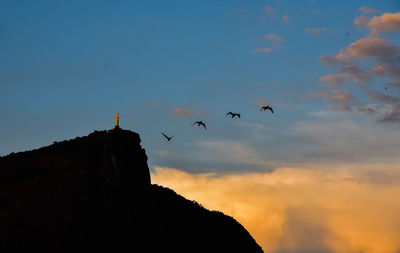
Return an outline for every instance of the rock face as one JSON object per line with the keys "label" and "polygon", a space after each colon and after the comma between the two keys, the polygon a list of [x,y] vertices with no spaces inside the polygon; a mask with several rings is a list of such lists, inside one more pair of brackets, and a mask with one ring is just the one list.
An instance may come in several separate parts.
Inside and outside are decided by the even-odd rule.
{"label": "rock face", "polygon": [[141,148],[139,134],[118,128],[110,131],[96,131],[86,137],[80,137],[36,150],[0,157],[0,252],[35,250],[59,252],[85,251],[99,252],[263,252],[248,232],[234,219],[219,212],[208,211],[194,201],[190,201],[178,195],[172,190],[151,184],[145,151]]}

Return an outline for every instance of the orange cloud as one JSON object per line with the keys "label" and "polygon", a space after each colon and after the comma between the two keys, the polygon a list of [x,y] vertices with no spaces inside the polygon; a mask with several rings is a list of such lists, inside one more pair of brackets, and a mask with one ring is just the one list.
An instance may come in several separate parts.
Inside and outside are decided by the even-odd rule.
{"label": "orange cloud", "polygon": [[387,43],[389,42],[385,39],[374,37],[367,37],[358,40],[350,45],[347,49],[347,53],[351,56],[359,58],[382,57],[393,55],[397,52],[397,46]]}
{"label": "orange cloud", "polygon": [[374,9],[366,6],[362,6],[364,7],[360,7],[359,10],[360,11],[367,14],[372,14],[377,12],[378,11]]}
{"label": "orange cloud", "polygon": [[264,53],[268,53],[272,51],[272,49],[270,48],[262,48],[254,50],[257,52]]}
{"label": "orange cloud", "polygon": [[179,107],[174,107],[173,109],[173,113],[178,116],[185,118],[187,118],[193,115],[193,114],[190,110]]}
{"label": "orange cloud", "polygon": [[280,43],[284,40],[283,39],[281,36],[271,33],[269,34],[264,36],[265,38],[266,39],[275,43]]}
{"label": "orange cloud", "polygon": [[332,90],[330,91],[334,94],[332,95],[331,95],[327,93],[310,93],[311,97],[316,98],[321,98],[327,100],[329,100],[335,102],[350,102],[355,100],[354,96],[350,94],[350,92],[343,90]]}
{"label": "orange cloud", "polygon": [[357,17],[354,21],[354,25],[355,24],[359,26],[366,26],[369,22],[371,19],[371,18],[364,16],[359,16],[361,17]]}
{"label": "orange cloud", "polygon": [[324,82],[329,82],[331,83],[331,87],[336,87],[346,82],[347,80],[346,75],[342,74],[330,74],[323,76],[319,79]]}
{"label": "orange cloud", "polygon": [[264,98],[258,98],[254,100],[254,104],[256,104],[258,106],[264,106],[272,102],[271,101],[271,100]]}
{"label": "orange cloud", "polygon": [[371,31],[372,34],[377,34],[381,33],[399,31],[400,29],[400,12],[396,13],[385,13],[382,15],[373,17],[371,20],[367,25]]}
{"label": "orange cloud", "polygon": [[173,169],[156,167],[152,177],[152,182],[171,188],[187,198],[197,201],[209,209],[222,211],[238,220],[254,237],[266,253],[279,252],[319,252],[352,253],[360,252],[369,253],[397,253],[400,248],[400,215],[400,202],[398,198],[400,194],[400,178],[398,174],[387,175],[387,181],[378,180],[384,171],[399,171],[400,167],[393,167],[383,171],[384,165],[376,165],[375,172],[371,176],[349,172],[346,167],[326,170],[310,170],[294,168],[282,168],[269,173],[221,174],[216,173],[202,174],[191,174]]}
{"label": "orange cloud", "polygon": [[[340,72],[334,76],[339,77],[348,77],[349,80],[352,80],[358,84],[363,88],[366,88],[366,84],[370,82],[372,74],[375,74],[380,76],[392,78],[396,80],[400,77],[400,74],[398,60],[400,51],[400,47],[391,43],[386,39],[371,36],[362,38],[350,44],[347,48],[340,50],[338,54],[333,56],[327,56],[325,55],[320,57],[320,61],[334,67],[341,67]],[[363,69],[358,61],[361,60],[370,59],[371,58],[375,60],[375,65],[368,69]],[[343,80],[336,79],[339,83]],[[332,76],[328,78],[334,78]],[[345,78],[343,81],[347,81]]]}
{"label": "orange cloud", "polygon": [[354,96],[351,95],[350,92],[343,90],[332,90],[332,91],[335,95],[332,96],[331,99],[336,102],[349,102],[354,100],[355,99]]}
{"label": "orange cloud", "polygon": [[288,16],[287,15],[283,15],[285,16],[282,16],[282,21],[286,23],[290,23],[288,22],[290,21]]}

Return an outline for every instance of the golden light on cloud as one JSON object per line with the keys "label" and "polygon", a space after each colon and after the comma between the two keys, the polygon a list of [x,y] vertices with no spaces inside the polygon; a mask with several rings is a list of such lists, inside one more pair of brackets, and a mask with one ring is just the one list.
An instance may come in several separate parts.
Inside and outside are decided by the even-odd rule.
{"label": "golden light on cloud", "polygon": [[155,172],[151,175],[153,183],[162,185],[170,188],[189,199],[197,201],[209,209],[221,211],[235,218],[250,232],[266,253],[271,252],[327,252],[354,253],[358,252],[371,253],[397,253],[400,249],[400,202],[400,183],[392,183],[396,181],[373,180],[369,177],[361,174],[353,174],[341,169],[327,171],[286,168],[278,169],[270,173],[222,174],[211,173],[207,174],[192,174],[174,169],[156,167]]}
{"label": "golden light on cloud", "polygon": [[372,18],[370,22],[367,25],[370,29],[373,34],[377,34],[381,33],[399,31],[400,29],[400,12],[396,12],[398,13],[385,13],[380,16],[376,16]]}

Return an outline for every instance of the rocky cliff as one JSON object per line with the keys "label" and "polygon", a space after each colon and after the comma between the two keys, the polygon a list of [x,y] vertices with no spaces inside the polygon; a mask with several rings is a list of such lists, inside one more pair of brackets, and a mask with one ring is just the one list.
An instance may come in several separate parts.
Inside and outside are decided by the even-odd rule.
{"label": "rocky cliff", "polygon": [[145,151],[141,148],[139,134],[118,128],[110,131],[96,131],[87,136],[61,142],[35,150],[13,154],[0,158],[0,252],[35,250],[61,252],[81,251],[102,252],[263,252],[248,232],[232,218],[220,212],[208,211],[194,201],[190,201],[178,195],[172,190],[151,184]]}

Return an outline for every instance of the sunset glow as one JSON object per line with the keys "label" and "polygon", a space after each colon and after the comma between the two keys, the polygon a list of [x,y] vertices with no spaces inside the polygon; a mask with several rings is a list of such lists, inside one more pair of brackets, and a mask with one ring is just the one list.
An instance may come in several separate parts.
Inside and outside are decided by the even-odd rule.
{"label": "sunset glow", "polygon": [[349,253],[357,252],[374,253],[396,253],[400,247],[400,217],[400,203],[398,199],[400,192],[399,176],[389,177],[386,182],[376,182],[371,178],[344,170],[331,170],[325,173],[313,170],[290,168],[281,168],[269,173],[220,174],[213,173],[207,174],[192,174],[174,169],[157,167],[152,175],[152,182],[174,189],[178,193],[190,199],[195,200],[211,210],[220,210],[233,217],[243,224],[261,245],[265,252],[326,252]]}

